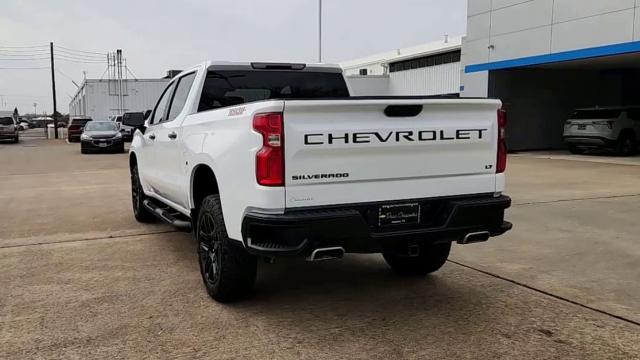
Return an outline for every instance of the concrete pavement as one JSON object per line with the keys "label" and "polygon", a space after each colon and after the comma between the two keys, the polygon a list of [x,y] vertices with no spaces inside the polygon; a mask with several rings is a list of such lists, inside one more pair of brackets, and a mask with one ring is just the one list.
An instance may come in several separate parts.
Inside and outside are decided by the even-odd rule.
{"label": "concrete pavement", "polygon": [[0,144],[0,201],[8,206],[0,207],[0,270],[0,358],[373,358],[416,358],[627,359],[640,358],[639,296],[637,226],[640,167],[521,157],[511,159],[509,166],[509,192],[515,204],[508,217],[516,224],[514,231],[489,243],[455,247],[450,261],[440,272],[426,278],[406,279],[393,276],[380,256],[348,256],[342,261],[323,262],[282,261],[272,265],[261,264],[254,298],[235,305],[221,305],[210,300],[200,282],[193,238],[163,225],[140,225],[133,220],[130,205],[126,154],[81,156],[77,144],[26,139],[20,146]]}

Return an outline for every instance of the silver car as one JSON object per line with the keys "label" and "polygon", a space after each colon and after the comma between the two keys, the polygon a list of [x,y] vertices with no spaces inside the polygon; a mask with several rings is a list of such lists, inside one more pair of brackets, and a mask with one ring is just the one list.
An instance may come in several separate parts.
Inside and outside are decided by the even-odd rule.
{"label": "silver car", "polygon": [[15,143],[19,143],[19,133],[18,126],[15,121],[13,117],[0,117],[0,140],[11,140]]}
{"label": "silver car", "polygon": [[563,137],[564,141],[568,146],[570,151],[575,154],[580,154],[589,149],[614,149],[619,155],[628,156],[635,154],[638,149],[638,137],[640,133],[640,108],[627,107],[619,108],[601,108],[579,109],[575,111],[565,123]]}

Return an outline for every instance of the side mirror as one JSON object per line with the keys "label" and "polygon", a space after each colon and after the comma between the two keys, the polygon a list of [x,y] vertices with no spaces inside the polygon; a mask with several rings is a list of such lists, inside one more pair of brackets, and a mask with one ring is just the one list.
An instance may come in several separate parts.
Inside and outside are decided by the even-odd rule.
{"label": "side mirror", "polygon": [[150,110],[146,110],[144,113],[144,120],[147,120],[150,116],[152,112],[152,110],[148,109]]}

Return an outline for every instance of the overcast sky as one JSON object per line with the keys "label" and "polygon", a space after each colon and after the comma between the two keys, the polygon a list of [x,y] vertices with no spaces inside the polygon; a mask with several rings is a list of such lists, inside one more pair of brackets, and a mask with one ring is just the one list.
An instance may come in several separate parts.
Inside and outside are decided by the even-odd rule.
{"label": "overcast sky", "polygon": [[[0,81],[1,109],[13,109],[16,105],[21,113],[32,112],[34,102],[38,103],[38,112],[52,110],[50,70],[46,69],[18,70],[5,68],[49,66],[48,60],[6,60],[46,56],[44,48],[9,48],[16,46],[46,46],[51,41],[66,48],[104,53],[121,48],[131,70],[139,78],[161,78],[168,69],[180,69],[208,59],[238,61],[284,61],[315,62],[317,58],[317,0],[273,0],[269,1],[247,0],[219,1],[205,0],[155,1],[117,0],[2,0],[0,15],[0,60]],[[464,34],[466,26],[466,0],[323,0],[323,61],[333,63],[441,39],[446,34],[453,36]],[[89,78],[101,78],[107,64],[77,63],[61,60],[56,62],[59,112],[67,113],[70,96],[76,89],[70,78],[80,83],[85,69]]]}

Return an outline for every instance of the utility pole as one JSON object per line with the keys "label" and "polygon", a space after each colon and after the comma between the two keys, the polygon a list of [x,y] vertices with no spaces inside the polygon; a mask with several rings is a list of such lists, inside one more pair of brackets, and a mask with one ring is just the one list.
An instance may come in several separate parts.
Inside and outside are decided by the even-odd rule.
{"label": "utility pole", "polygon": [[318,62],[321,63],[322,61],[322,0],[319,0],[318,7]]}
{"label": "utility pole", "polygon": [[119,114],[123,114],[124,112],[124,98],[123,93],[122,70],[122,64],[123,66],[122,57],[122,51],[121,49],[117,49],[116,54],[117,60],[116,58],[117,66],[117,76],[118,80],[117,84],[118,88],[119,110]]}
{"label": "utility pole", "polygon": [[50,48],[51,70],[52,83],[53,105],[53,111],[54,129],[55,139],[58,139],[57,116],[57,109],[56,94],[55,75],[53,46],[53,42],[50,42]]}

